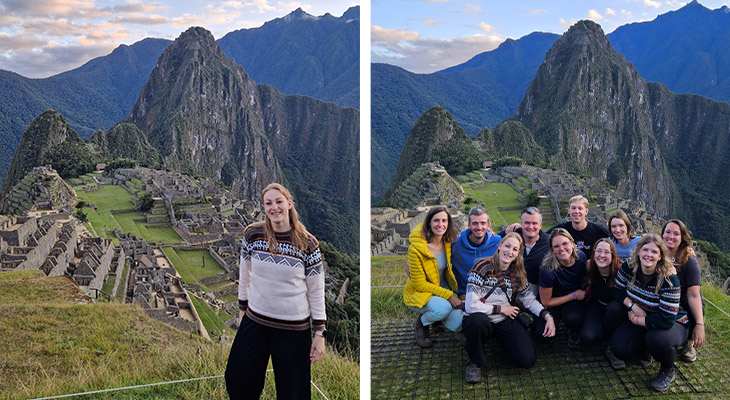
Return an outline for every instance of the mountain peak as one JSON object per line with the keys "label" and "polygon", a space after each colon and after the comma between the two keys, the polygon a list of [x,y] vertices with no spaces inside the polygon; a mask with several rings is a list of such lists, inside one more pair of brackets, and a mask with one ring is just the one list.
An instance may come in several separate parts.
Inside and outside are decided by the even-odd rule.
{"label": "mountain peak", "polygon": [[317,17],[310,14],[306,12],[300,7],[295,10],[281,19],[281,20],[289,22],[289,21],[298,20],[317,19]]}

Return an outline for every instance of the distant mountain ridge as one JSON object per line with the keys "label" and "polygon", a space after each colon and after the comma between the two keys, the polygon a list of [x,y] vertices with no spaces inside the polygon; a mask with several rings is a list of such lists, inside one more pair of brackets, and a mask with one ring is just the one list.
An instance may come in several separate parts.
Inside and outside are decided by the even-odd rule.
{"label": "distant mountain ridge", "polygon": [[[48,109],[57,109],[83,138],[88,138],[99,129],[106,130],[127,116],[162,52],[172,41],[161,39],[145,39],[132,45],[121,45],[108,55],[91,60],[79,68],[44,79],[30,79],[11,72],[0,70],[0,87],[4,95],[0,99],[0,181],[4,181],[10,166],[10,162],[24,130],[36,116]],[[248,33],[230,37],[223,42],[232,47],[238,39],[256,42],[269,42],[272,48],[263,55],[249,51],[235,56],[239,61],[251,64],[244,67],[258,83],[281,84],[267,81],[276,78],[276,72],[290,78],[285,91],[313,96],[347,106],[359,107],[359,46],[352,50],[352,36],[359,38],[359,7],[352,7],[339,18],[326,14],[320,17],[311,16],[300,10],[292,12],[289,17],[277,18],[275,24],[267,23],[265,27],[236,31]],[[316,72],[322,72],[313,66],[323,65],[325,79],[321,83]],[[249,49],[254,47],[253,43],[243,42],[238,49]],[[297,43],[296,48],[290,49],[275,43]],[[313,82],[325,84],[318,90],[310,90]],[[291,59],[307,54],[307,61]],[[309,42],[308,35],[317,33]],[[353,51],[357,58],[352,62]],[[247,62],[252,57],[255,62]]]}

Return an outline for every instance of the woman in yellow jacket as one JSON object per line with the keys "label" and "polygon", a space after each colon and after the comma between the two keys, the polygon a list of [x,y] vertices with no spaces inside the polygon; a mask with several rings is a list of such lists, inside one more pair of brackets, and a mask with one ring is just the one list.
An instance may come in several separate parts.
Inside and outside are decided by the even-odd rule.
{"label": "woman in yellow jacket", "polygon": [[462,318],[461,302],[456,295],[457,285],[452,269],[450,258],[451,254],[451,243],[458,237],[458,232],[453,225],[451,217],[446,208],[442,206],[437,206],[430,209],[423,224],[416,227],[409,236],[410,244],[408,252],[408,266],[410,274],[404,289],[404,301],[406,306],[420,314],[414,324],[415,337],[418,345],[422,347],[430,347],[434,344],[430,338],[428,326],[439,321],[443,321],[445,327],[460,334]]}

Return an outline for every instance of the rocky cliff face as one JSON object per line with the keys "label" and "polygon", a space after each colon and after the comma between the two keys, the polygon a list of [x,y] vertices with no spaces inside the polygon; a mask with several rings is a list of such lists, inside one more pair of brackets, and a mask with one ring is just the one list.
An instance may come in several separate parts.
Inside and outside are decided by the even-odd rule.
{"label": "rocky cliff face", "polygon": [[132,159],[137,161],[146,166],[159,167],[161,163],[161,159],[156,149],[152,147],[144,133],[135,124],[125,123],[120,123],[112,127],[107,131],[98,131],[89,139],[89,143],[94,150],[108,160],[114,160],[120,158]]}
{"label": "rocky cliff face", "polygon": [[522,122],[532,133],[537,141],[546,151],[553,166],[565,170],[590,174],[607,180],[628,196],[644,201],[656,214],[667,215],[673,208],[677,196],[673,180],[668,171],[662,149],[653,133],[649,87],[632,65],[615,52],[598,25],[589,21],[581,21],[572,27],[550,49],[512,119]]}
{"label": "rocky cliff face", "polygon": [[140,128],[163,157],[165,166],[178,171],[205,175],[223,181],[239,197],[259,201],[261,189],[271,182],[282,182],[292,188],[296,199],[303,206],[299,209],[315,234],[347,251],[354,251],[357,247],[357,224],[352,224],[359,212],[359,170],[358,165],[359,111],[303,96],[285,96],[270,86],[256,84],[233,60],[226,57],[209,32],[202,28],[190,28],[164,51],[127,120]]}

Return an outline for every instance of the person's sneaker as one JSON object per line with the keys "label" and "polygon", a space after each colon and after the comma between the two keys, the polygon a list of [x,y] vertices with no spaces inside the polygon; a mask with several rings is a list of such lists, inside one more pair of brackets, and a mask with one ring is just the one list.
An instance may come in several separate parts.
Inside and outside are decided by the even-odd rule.
{"label": "person's sneaker", "polygon": [[651,387],[655,390],[662,392],[666,391],[669,387],[671,383],[675,380],[675,371],[673,367],[668,370],[664,370],[660,369],[655,378],[651,382]]}
{"label": "person's sneaker", "polygon": [[638,359],[638,363],[643,367],[648,367],[652,364],[653,360],[653,357],[648,351]]}
{"label": "person's sneaker", "polygon": [[458,343],[463,346],[466,344],[466,339],[464,334],[460,331],[456,332],[454,332],[454,336]]}
{"label": "person's sneaker", "polygon": [[580,340],[579,332],[575,331],[576,332],[570,331],[568,333],[568,348],[574,350],[578,348]]}
{"label": "person's sneaker", "polygon": [[428,327],[423,325],[421,320],[421,316],[419,315],[416,320],[414,324],[414,329],[415,339],[418,345],[423,348],[433,347],[433,342],[430,338],[429,330]]}
{"label": "person's sneaker", "polygon": [[607,350],[606,354],[609,360],[609,362],[611,366],[614,370],[618,370],[626,368],[625,367],[625,362],[614,355],[611,349],[610,344]]}
{"label": "person's sneaker", "polygon": [[470,361],[469,362],[466,368],[465,378],[468,383],[479,383],[481,379],[481,369],[475,364]]}
{"label": "person's sneaker", "polygon": [[694,349],[693,341],[689,340],[688,340],[684,346],[681,353],[681,359],[686,362],[693,362],[695,361],[697,357],[697,353],[695,347]]}

